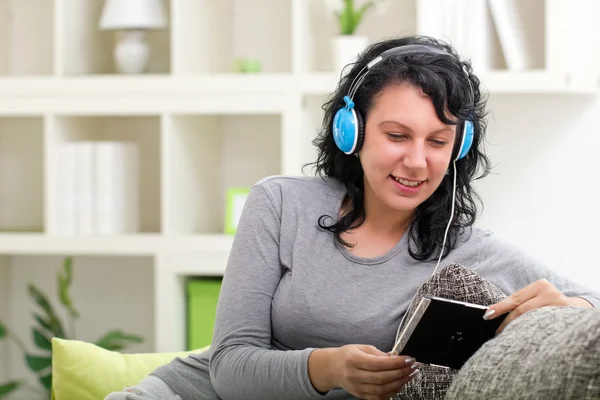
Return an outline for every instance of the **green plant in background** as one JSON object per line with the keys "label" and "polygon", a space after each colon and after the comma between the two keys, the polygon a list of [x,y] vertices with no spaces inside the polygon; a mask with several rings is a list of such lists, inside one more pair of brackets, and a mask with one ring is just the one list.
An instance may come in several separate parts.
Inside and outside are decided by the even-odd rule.
{"label": "green plant in background", "polygon": [[363,20],[369,10],[376,8],[380,8],[380,14],[386,12],[380,7],[389,0],[367,0],[360,3],[363,3],[359,5],[357,0],[327,0],[329,6],[333,11],[338,20],[339,26],[339,33],[342,35],[353,35]]}
{"label": "green plant in background", "polygon": [[[73,278],[72,257],[67,257],[64,261],[62,269],[57,273],[58,287],[58,295],[60,303],[65,309],[67,313],[68,331],[65,327],[46,295],[31,282],[28,286],[28,293],[39,309],[33,312],[33,317],[36,324],[30,329],[37,352],[29,351],[21,339],[8,329],[8,327],[0,320],[0,340],[5,339],[12,340],[23,353],[25,362],[29,369],[37,375],[41,387],[30,385],[23,380],[13,380],[0,385],[0,399],[18,390],[27,390],[37,392],[40,398],[51,399],[52,366],[52,348],[51,341],[52,337],[67,339],[75,339],[75,321],[81,317],[75,306],[70,291]],[[107,350],[120,351],[130,344],[143,342],[142,337],[125,333],[120,330],[111,330],[94,343]]]}

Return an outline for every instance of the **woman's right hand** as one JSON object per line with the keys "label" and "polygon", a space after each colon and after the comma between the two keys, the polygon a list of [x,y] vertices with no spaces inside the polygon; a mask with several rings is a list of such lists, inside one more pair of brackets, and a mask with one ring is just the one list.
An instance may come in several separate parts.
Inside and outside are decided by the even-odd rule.
{"label": "woman's right hand", "polygon": [[372,400],[389,399],[401,390],[403,386],[415,377],[418,373],[416,362],[413,358],[385,353],[370,345],[347,345],[336,349],[332,361],[332,375],[335,386],[341,387],[353,395],[366,400]]}

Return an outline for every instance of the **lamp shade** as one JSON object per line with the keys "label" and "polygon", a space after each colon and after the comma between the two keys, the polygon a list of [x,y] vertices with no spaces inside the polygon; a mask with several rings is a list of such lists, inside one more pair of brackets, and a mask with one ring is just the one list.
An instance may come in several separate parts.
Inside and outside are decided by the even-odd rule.
{"label": "lamp shade", "polygon": [[161,1],[163,0],[105,0],[99,25],[101,29],[157,29],[165,27],[167,23],[164,10]]}

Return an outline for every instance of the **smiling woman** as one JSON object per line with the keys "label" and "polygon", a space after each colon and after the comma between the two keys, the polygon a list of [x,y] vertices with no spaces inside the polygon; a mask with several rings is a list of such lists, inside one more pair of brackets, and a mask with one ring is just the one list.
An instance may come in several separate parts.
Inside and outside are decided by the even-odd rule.
{"label": "smiling woman", "polygon": [[[409,354],[391,354],[399,329],[412,301],[443,259],[449,264],[459,262],[523,303],[512,301],[495,304],[496,313],[513,313],[509,320],[530,309],[549,305],[600,306],[600,295],[561,276],[486,231],[472,227],[477,212],[471,181],[489,172],[489,162],[483,152],[485,102],[480,98],[479,83],[467,61],[461,61],[450,46],[429,38],[409,37],[378,42],[366,50],[342,81],[326,106],[322,132],[315,142],[318,148],[317,177],[268,176],[254,185],[246,199],[220,291],[211,349],[161,366],[132,390],[144,393],[145,399],[158,399],[150,392],[162,392],[165,399],[388,399],[399,393],[402,398],[445,398],[444,373],[428,365],[422,365]],[[106,400],[136,399],[135,395],[124,392],[112,394]],[[553,285],[535,283],[544,278]],[[464,283],[464,292],[474,288]]]}

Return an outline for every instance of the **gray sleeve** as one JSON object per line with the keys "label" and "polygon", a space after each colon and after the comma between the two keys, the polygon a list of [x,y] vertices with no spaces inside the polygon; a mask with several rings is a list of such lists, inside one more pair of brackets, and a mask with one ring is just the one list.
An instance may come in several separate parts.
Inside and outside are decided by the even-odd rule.
{"label": "gray sleeve", "polygon": [[583,285],[576,283],[546,266],[537,259],[509,243],[498,238],[490,232],[483,235],[479,251],[477,270],[479,274],[489,280],[509,295],[538,280],[545,278],[564,294],[570,297],[580,297],[586,299],[596,308],[600,308],[600,294]]}
{"label": "gray sleeve", "polygon": [[274,293],[282,276],[282,268],[279,257],[279,246],[281,201],[270,197],[261,185],[257,184],[252,189],[245,203],[224,276],[217,309],[213,342],[213,351],[210,361],[210,376],[216,392],[223,399],[280,399],[284,398],[307,399],[323,398],[314,388],[308,376],[308,358],[313,349],[286,351],[271,349],[271,305]]}

